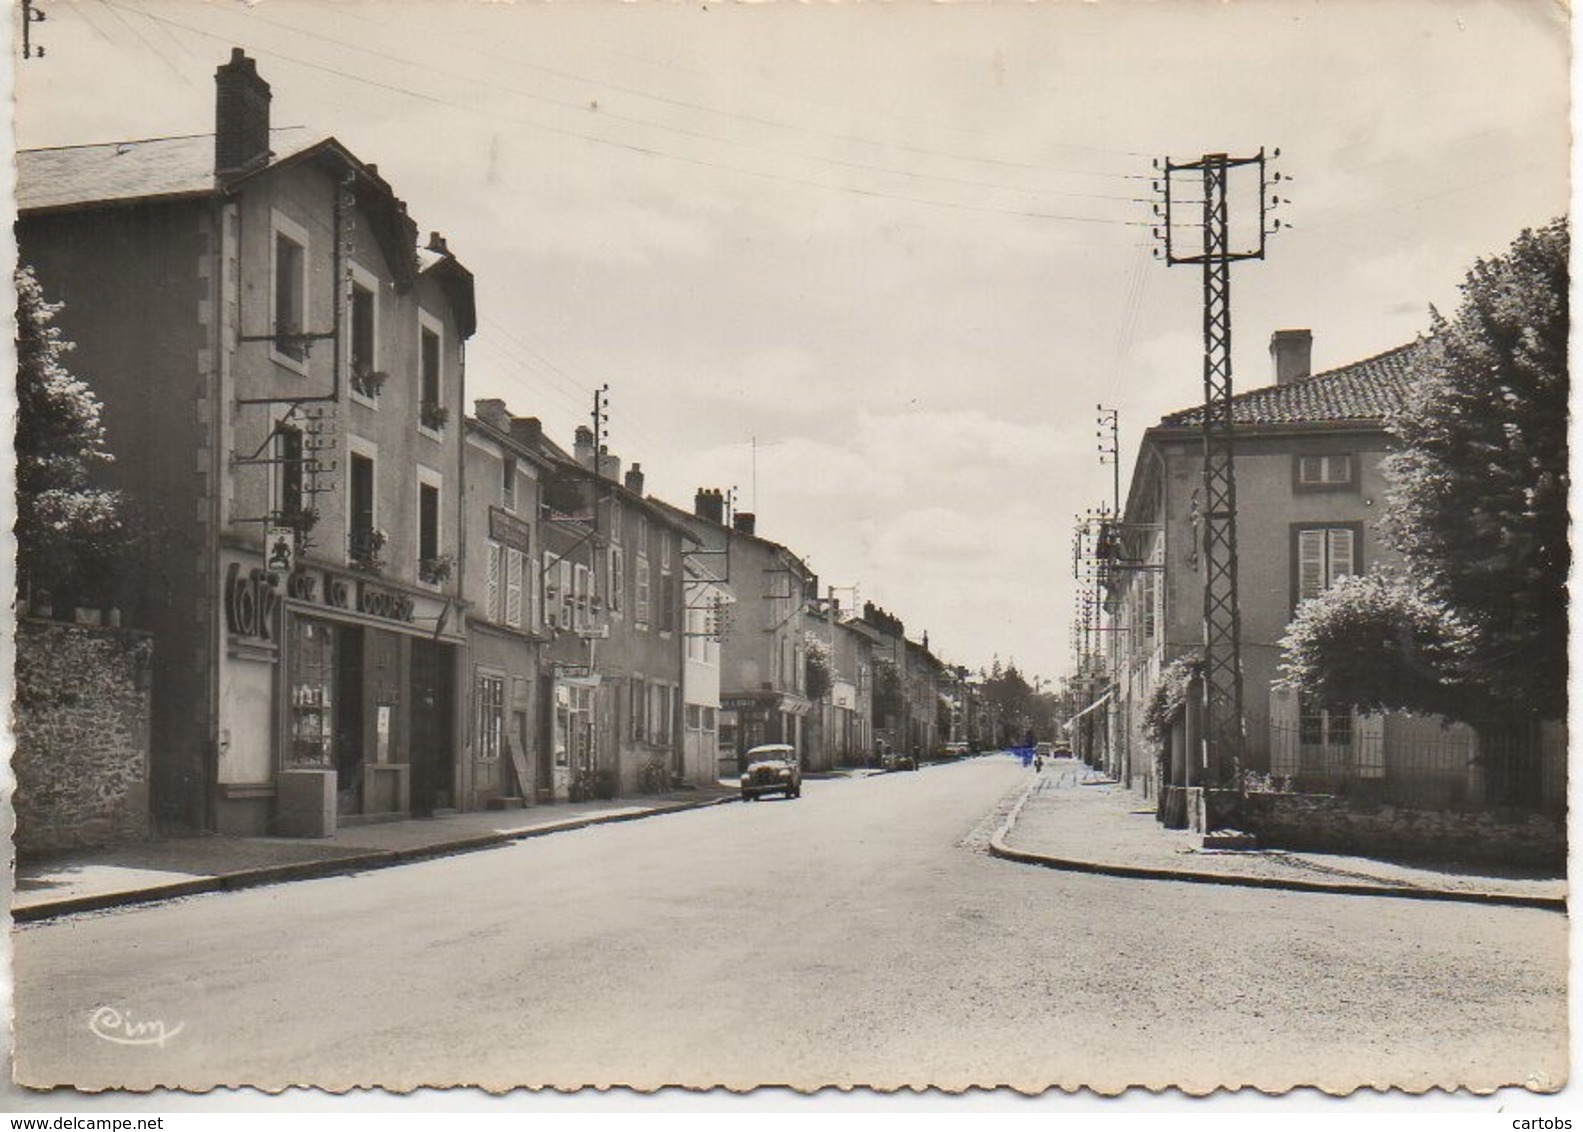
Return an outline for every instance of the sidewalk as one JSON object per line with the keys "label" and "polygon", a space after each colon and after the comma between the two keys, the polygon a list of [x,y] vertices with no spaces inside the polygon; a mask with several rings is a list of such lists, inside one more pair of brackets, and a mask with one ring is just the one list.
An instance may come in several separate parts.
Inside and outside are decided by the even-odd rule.
{"label": "sidewalk", "polygon": [[1450,900],[1566,910],[1566,879],[1527,870],[1398,862],[1374,858],[1279,850],[1204,850],[1191,832],[1163,828],[1155,819],[1153,803],[1076,762],[1055,759],[1030,784],[990,843],[991,854],[1010,860],[1068,870],[1131,877],[1333,893]]}
{"label": "sidewalk", "polygon": [[526,809],[478,812],[346,827],[327,839],[202,836],[150,841],[17,863],[11,911],[17,922],[200,893],[380,868],[415,860],[488,848],[517,840],[596,825],[684,811],[734,800],[739,794],[734,786],[723,785],[644,798],[534,806]]}

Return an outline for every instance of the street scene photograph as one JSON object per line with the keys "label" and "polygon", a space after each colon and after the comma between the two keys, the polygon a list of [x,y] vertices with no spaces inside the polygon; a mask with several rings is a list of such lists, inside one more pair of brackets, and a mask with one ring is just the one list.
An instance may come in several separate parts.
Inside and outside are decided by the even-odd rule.
{"label": "street scene photograph", "polygon": [[1031,1111],[1298,1111],[1537,1115],[1565,1111],[1569,1082],[1568,763],[1570,12],[1540,0],[1297,0],[924,3],[20,0],[12,8],[16,388],[9,727],[11,1111],[266,1112],[391,1100],[517,1109],[1022,1106]]}

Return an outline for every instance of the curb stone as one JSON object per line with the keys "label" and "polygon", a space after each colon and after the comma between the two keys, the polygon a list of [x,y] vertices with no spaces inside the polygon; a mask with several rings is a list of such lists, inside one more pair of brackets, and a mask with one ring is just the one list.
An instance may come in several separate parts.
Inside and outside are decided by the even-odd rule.
{"label": "curb stone", "polygon": [[629,812],[567,821],[512,831],[480,834],[432,844],[398,849],[376,850],[340,857],[258,867],[137,889],[64,898],[10,909],[13,924],[37,922],[74,914],[149,903],[214,892],[233,891],[286,882],[358,873],[498,847],[509,843],[576,830],[711,807],[737,801],[737,797],[727,796],[694,802],[683,802]]}
{"label": "curb stone", "polygon": [[1063,871],[1128,878],[1346,895],[1444,901],[1531,908],[1567,914],[1566,897],[1534,896],[1475,890],[1439,889],[1398,885],[1312,881],[1300,879],[1217,873],[1159,867],[1127,865],[1060,857],[1012,848],[1005,842],[1036,784],[1028,785],[989,842],[989,853],[996,858]]}

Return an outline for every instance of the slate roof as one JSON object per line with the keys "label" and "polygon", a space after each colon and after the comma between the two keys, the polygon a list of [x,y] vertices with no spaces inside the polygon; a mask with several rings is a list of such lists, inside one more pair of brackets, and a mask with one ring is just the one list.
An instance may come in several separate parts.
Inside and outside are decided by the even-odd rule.
{"label": "slate roof", "polygon": [[[1239,425],[1285,425],[1327,422],[1377,422],[1403,405],[1409,382],[1409,361],[1420,345],[1415,341],[1363,360],[1294,382],[1251,390],[1233,397],[1233,421]],[[1160,421],[1160,428],[1199,426],[1202,421],[1202,405],[1167,415]]]}
{"label": "slate roof", "polygon": [[[143,199],[163,199],[207,194],[215,190],[213,133],[18,151],[17,156],[17,207],[19,212]],[[275,163],[285,159],[323,140],[323,136],[301,125],[270,130]]]}

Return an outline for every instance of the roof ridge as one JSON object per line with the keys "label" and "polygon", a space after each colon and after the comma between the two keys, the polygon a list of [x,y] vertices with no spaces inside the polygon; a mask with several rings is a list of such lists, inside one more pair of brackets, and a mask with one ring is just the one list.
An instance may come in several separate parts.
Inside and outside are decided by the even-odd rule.
{"label": "roof ridge", "polygon": [[[17,149],[17,154],[57,152],[125,145],[135,145],[178,140],[190,140],[215,136],[212,130],[176,135],[165,135],[137,138],[122,138],[91,142],[52,146],[41,146]],[[270,126],[271,133],[310,128],[305,123],[283,126]]]}

